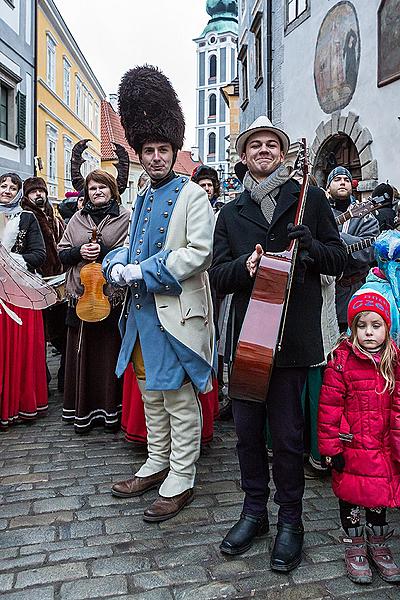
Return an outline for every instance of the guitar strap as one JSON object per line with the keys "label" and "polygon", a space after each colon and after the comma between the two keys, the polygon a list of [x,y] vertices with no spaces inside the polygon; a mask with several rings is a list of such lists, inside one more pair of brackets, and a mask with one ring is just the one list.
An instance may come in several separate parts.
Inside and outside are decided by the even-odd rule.
{"label": "guitar strap", "polygon": [[348,233],[349,228],[350,224],[350,219],[348,220],[343,224],[342,229],[342,233]]}

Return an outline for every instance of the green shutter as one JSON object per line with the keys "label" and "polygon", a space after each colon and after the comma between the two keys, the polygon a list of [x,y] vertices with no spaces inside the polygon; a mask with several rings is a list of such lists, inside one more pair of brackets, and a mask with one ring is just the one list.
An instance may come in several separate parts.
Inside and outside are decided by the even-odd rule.
{"label": "green shutter", "polygon": [[17,92],[16,103],[17,101],[17,131],[16,142],[21,149],[25,148],[26,144],[26,95],[22,94],[21,92]]}

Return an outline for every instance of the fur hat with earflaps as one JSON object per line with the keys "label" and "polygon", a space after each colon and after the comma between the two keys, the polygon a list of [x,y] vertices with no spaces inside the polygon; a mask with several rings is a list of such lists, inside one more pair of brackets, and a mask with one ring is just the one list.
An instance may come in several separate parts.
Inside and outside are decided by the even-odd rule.
{"label": "fur hat with earflaps", "polygon": [[184,139],[185,123],[180,102],[168,78],[156,67],[149,65],[146,65],[129,70],[122,78],[119,89],[119,108],[121,120],[125,133],[127,141],[137,154],[141,153],[142,147],[145,142],[169,142],[175,153],[182,148]]}

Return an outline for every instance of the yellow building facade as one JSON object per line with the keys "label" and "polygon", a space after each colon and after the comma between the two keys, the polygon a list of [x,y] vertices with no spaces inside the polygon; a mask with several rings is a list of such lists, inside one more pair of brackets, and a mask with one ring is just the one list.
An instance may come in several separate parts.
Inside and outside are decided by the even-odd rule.
{"label": "yellow building facade", "polygon": [[44,178],[48,186],[50,199],[56,200],[64,198],[66,192],[72,190],[70,163],[72,148],[77,141],[84,138],[90,138],[88,148],[83,155],[86,161],[81,170],[84,175],[101,165],[101,101],[106,97],[103,90],[52,0],[38,0],[37,23],[37,79],[36,86],[37,102],[36,125],[36,154],[35,163],[37,175]]}

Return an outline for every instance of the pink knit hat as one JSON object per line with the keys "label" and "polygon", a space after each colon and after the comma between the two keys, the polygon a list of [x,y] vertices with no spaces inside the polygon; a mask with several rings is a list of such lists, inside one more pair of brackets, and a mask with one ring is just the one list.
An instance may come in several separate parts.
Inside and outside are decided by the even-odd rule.
{"label": "pink knit hat", "polygon": [[348,307],[348,311],[347,315],[349,328],[350,327],[356,315],[362,312],[374,312],[378,314],[383,318],[387,325],[390,331],[391,323],[390,304],[384,296],[374,290],[363,289],[358,292],[351,298]]}

